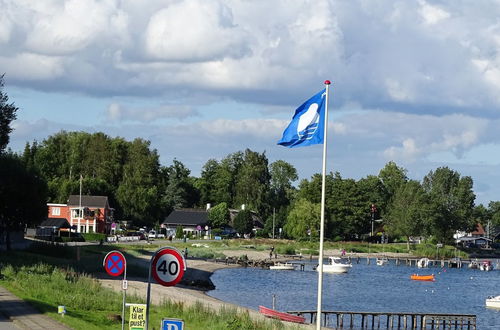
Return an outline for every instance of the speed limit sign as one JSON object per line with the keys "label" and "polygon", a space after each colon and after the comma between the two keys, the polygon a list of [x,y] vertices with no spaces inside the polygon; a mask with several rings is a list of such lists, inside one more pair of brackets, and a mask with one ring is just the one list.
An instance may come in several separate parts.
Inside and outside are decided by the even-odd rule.
{"label": "speed limit sign", "polygon": [[180,252],[175,249],[176,248],[167,247],[158,251],[153,258],[151,268],[153,276],[156,282],[164,286],[175,286],[182,278],[186,269],[186,265],[183,257]]}

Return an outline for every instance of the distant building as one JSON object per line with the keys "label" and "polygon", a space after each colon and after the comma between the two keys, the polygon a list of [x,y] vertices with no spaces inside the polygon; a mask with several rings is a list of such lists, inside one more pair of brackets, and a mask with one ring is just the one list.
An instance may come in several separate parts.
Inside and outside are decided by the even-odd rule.
{"label": "distant building", "polygon": [[[208,223],[208,215],[211,204],[207,204],[207,209],[199,209],[189,208],[177,209],[171,212],[161,225],[162,229],[166,231],[166,236],[174,236],[178,226],[182,226],[184,232],[197,233],[201,235]],[[254,230],[262,229],[264,227],[260,218],[255,211],[251,211],[254,226]],[[231,226],[236,216],[240,210],[234,209],[229,209],[230,217],[230,224]],[[228,232],[235,232],[230,225],[225,229]],[[243,205],[241,209],[245,209]]]}
{"label": "distant building", "polygon": [[113,221],[113,213],[114,209],[110,207],[107,196],[81,196],[81,201],[79,195],[70,195],[67,204],[60,204],[48,203],[48,218],[60,218],[68,220],[72,231],[80,233],[89,233],[93,232],[100,233],[110,233]]}
{"label": "distant building", "polygon": [[184,232],[190,232],[192,233],[204,231],[206,226],[208,225],[208,211],[205,209],[189,209],[177,209],[171,212],[161,225],[162,229],[166,231],[166,236],[175,236],[176,229],[178,226],[182,226]]}
{"label": "distant building", "polygon": [[454,236],[456,243],[464,246],[465,247],[479,247],[483,248],[491,245],[492,240],[486,237],[486,233],[482,225],[478,223],[473,231],[468,233],[464,232],[457,232]]}
{"label": "distant building", "polygon": [[70,225],[66,218],[48,218],[39,225],[36,230],[36,237],[38,238],[50,240],[56,237],[60,236],[61,230],[69,231]]}

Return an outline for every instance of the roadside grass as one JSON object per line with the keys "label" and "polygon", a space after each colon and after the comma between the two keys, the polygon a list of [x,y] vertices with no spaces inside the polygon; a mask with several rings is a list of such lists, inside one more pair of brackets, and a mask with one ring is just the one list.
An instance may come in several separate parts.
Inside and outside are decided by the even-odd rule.
{"label": "roadside grass", "polygon": [[[4,256],[0,257],[2,278],[0,284],[21,298],[29,302],[43,313],[75,329],[121,329],[121,319],[122,294],[107,288],[102,287],[98,280],[87,274],[75,272],[72,268],[65,268],[40,262],[29,265],[11,265]],[[247,312],[240,312],[235,309],[223,309],[216,311],[200,303],[190,306],[186,306],[181,303],[174,303],[167,299],[160,305],[152,305],[150,313],[150,329],[160,329],[161,318],[176,318],[184,320],[187,329],[291,329],[295,329],[299,327],[286,325],[274,320],[252,320]],[[127,296],[127,303],[144,303],[144,300],[135,296]],[[57,314],[57,308],[60,304],[65,306],[67,312],[64,317]],[[17,254],[15,251],[8,254]],[[125,315],[128,319],[128,310]]]}

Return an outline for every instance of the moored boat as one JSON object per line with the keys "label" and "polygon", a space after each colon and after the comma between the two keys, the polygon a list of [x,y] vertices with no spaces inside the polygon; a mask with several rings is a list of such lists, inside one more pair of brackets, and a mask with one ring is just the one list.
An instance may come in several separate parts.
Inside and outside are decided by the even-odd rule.
{"label": "moored boat", "polygon": [[[349,269],[353,266],[349,263],[344,263],[340,257],[328,257],[329,263],[325,265],[323,265],[323,272],[330,273],[345,273],[349,271]],[[319,266],[315,269],[319,271]]]}
{"label": "moored boat", "polygon": [[380,257],[382,258],[377,258],[376,260],[376,264],[379,266],[383,266],[387,264],[388,264],[388,259],[385,257]]}
{"label": "moored boat", "polygon": [[498,296],[489,296],[486,300],[486,307],[495,308],[499,308],[500,310],[500,295]]}
{"label": "moored boat", "polygon": [[429,267],[430,260],[427,258],[422,258],[417,261],[417,267],[420,268],[425,268]]}
{"label": "moored boat", "polygon": [[490,260],[485,260],[479,265],[479,269],[482,271],[489,271],[493,270],[493,266]]}
{"label": "moored boat", "polygon": [[297,323],[305,323],[305,317],[286,313],[284,312],[280,312],[270,308],[268,308],[264,306],[259,306],[259,312],[264,315],[268,317],[275,318],[285,321]]}
{"label": "moored boat", "polygon": [[295,265],[291,263],[285,263],[277,262],[273,264],[275,265],[270,266],[269,269],[274,270],[295,270]]}
{"label": "moored boat", "polygon": [[411,280],[426,281],[435,281],[435,279],[434,274],[428,275],[423,275],[413,274],[410,276]]}

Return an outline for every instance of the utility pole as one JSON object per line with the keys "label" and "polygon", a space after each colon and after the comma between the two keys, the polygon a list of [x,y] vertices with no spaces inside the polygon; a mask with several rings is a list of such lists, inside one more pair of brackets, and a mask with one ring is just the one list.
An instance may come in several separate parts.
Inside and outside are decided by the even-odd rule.
{"label": "utility pole", "polygon": [[275,237],[275,208],[273,208],[273,224],[272,235],[272,239],[276,238]]}
{"label": "utility pole", "polygon": [[371,237],[375,236],[374,235],[374,226],[375,214],[377,210],[376,206],[372,202],[371,207]]}

